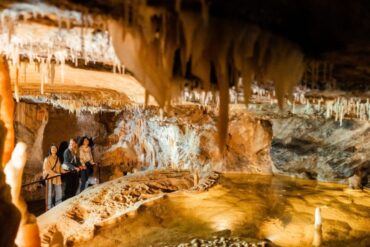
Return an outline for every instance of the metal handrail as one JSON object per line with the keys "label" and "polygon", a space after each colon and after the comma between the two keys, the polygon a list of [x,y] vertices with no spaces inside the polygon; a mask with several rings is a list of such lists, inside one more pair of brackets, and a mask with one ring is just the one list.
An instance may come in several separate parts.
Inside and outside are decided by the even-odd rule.
{"label": "metal handrail", "polygon": [[[70,171],[63,173],[50,177],[49,176],[48,174],[45,178],[28,183],[24,184],[21,186],[22,188],[35,184],[39,184],[43,181],[45,181],[62,176],[63,175],[71,173],[79,172],[81,171],[77,171],[74,170]],[[96,165],[98,168],[98,177],[100,183],[100,166],[97,162]]]}

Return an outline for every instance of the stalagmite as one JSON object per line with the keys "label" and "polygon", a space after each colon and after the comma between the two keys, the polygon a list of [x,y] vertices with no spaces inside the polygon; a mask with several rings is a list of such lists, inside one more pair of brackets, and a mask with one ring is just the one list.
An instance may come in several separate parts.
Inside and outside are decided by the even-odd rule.
{"label": "stalagmite", "polygon": [[315,211],[315,218],[314,229],[314,233],[312,245],[316,247],[319,246],[321,246],[322,242],[322,227],[321,212],[320,208],[316,208]]}
{"label": "stalagmite", "polygon": [[199,184],[199,175],[197,170],[195,169],[194,168],[193,175],[193,185],[196,186]]}
{"label": "stalagmite", "polygon": [[4,57],[0,57],[0,88],[1,100],[0,113],[0,117],[4,122],[5,127],[7,131],[5,140],[4,145],[4,150],[2,162],[2,166],[4,167],[6,163],[10,160],[11,154],[14,147],[14,140],[15,138],[13,122],[14,114],[14,106],[11,87],[10,83],[10,79],[8,65]]}
{"label": "stalagmite", "polygon": [[0,159],[1,163],[0,172],[0,211],[2,212],[0,216],[0,229],[2,233],[6,232],[6,234],[0,234],[0,246],[14,246],[14,240],[16,236],[21,216],[18,210],[11,202],[11,193],[9,187],[5,182],[5,174],[3,173],[3,169],[10,159],[14,144],[13,109],[13,102],[8,67],[5,57],[0,57],[0,93],[1,97],[0,99],[1,103],[0,108]]}
{"label": "stalagmite", "polygon": [[15,242],[18,246],[25,246],[36,247],[40,246],[40,241],[39,232],[35,216],[28,213],[26,204],[20,195],[21,189],[23,170],[26,163],[26,145],[23,143],[18,143],[14,150],[12,154],[11,159],[6,166],[4,170],[6,177],[6,182],[10,185],[11,189],[12,201],[16,206],[21,213],[22,217],[20,226],[17,235]]}

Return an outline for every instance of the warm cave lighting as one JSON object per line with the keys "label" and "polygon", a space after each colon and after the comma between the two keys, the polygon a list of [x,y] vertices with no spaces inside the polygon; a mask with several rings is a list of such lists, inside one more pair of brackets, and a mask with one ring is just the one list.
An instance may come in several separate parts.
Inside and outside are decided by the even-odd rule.
{"label": "warm cave lighting", "polygon": [[77,247],[216,246],[271,246],[304,247],[309,246],[370,247],[370,75],[370,18],[367,0],[343,0],[334,5],[326,1],[244,1],[196,0],[152,1],[0,0],[0,164],[0,247],[51,247],[73,246]]}
{"label": "warm cave lighting", "polygon": [[29,214],[27,210],[27,207],[20,195],[21,189],[23,170],[26,163],[26,145],[23,143],[18,143],[14,149],[12,154],[11,159],[6,166],[4,170],[6,177],[6,182],[11,188],[12,202],[18,209],[21,213],[22,218],[15,241],[16,245],[21,247],[36,247],[40,246],[39,230],[34,216]]}
{"label": "warm cave lighting", "polygon": [[221,216],[216,218],[214,224],[214,226],[215,230],[219,231],[226,230],[232,230],[233,228],[233,222],[234,220],[232,216],[230,217],[229,218],[226,214],[225,216],[221,215]]}

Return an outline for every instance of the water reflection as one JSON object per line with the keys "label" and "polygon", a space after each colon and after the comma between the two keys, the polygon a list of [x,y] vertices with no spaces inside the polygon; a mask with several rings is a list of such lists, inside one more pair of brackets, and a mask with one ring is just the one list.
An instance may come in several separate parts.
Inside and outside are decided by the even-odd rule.
{"label": "water reflection", "polygon": [[257,238],[266,238],[281,246],[311,246],[314,234],[314,215],[316,206],[321,208],[323,241],[325,246],[370,246],[370,191],[350,191],[343,185],[332,184],[279,177],[232,174],[226,174],[221,177],[219,184],[207,192],[203,193],[191,193],[185,192],[175,193],[151,206],[141,208],[137,216],[133,218],[127,218],[121,223],[109,229],[101,230],[95,238],[87,244],[83,243],[79,246],[160,246],[184,242],[196,237],[201,238],[206,238],[217,231],[229,229],[234,236]]}

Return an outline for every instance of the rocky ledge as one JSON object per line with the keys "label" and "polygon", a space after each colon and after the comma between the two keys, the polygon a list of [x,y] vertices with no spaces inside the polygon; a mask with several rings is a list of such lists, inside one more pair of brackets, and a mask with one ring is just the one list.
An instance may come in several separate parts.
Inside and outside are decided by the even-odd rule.
{"label": "rocky ledge", "polygon": [[100,228],[116,223],[122,220],[126,217],[131,217],[135,215],[138,208],[142,205],[147,205],[171,192],[182,190],[202,191],[207,189],[216,183],[220,175],[215,172],[211,172],[208,176],[200,178],[198,184],[194,186],[195,179],[193,174],[188,171],[182,170],[161,169],[161,170],[142,172],[123,177],[94,187],[90,187],[82,193],[75,197],[66,201],[42,215],[38,219],[41,231],[42,243],[43,246],[52,246],[56,243],[62,244],[70,246],[77,242],[90,240]]}

